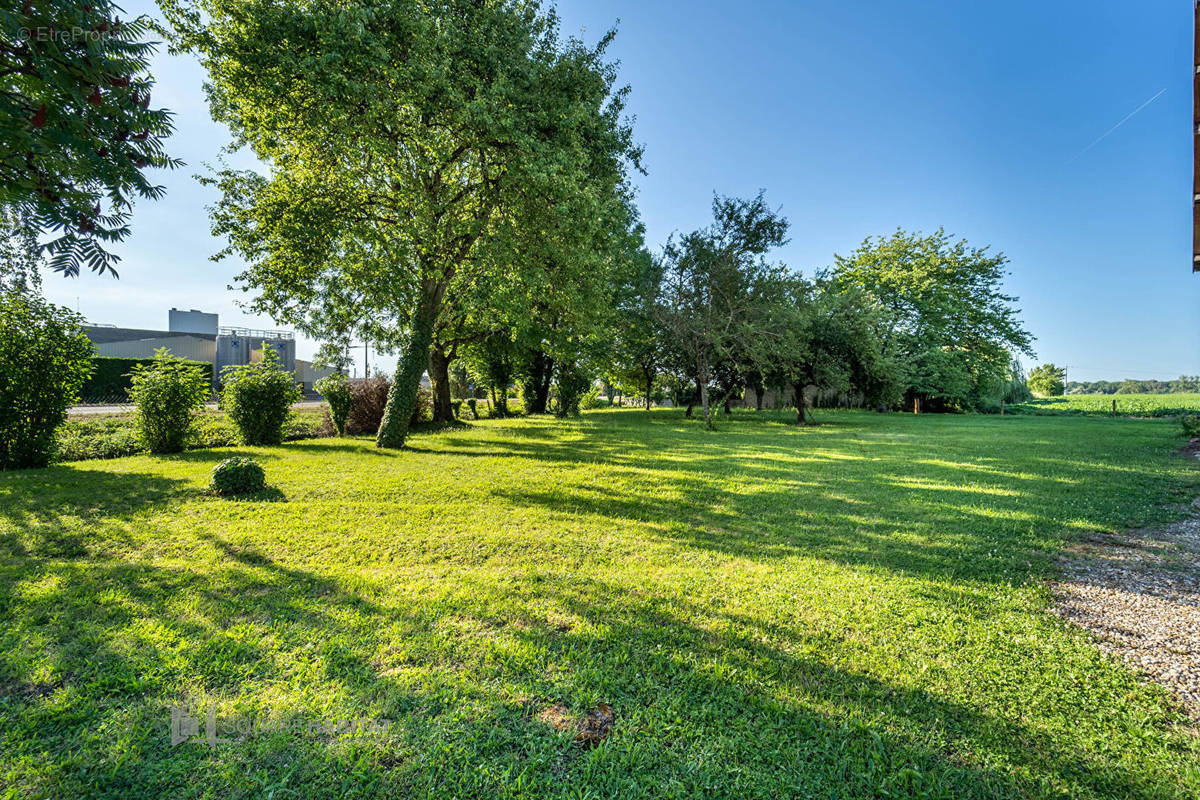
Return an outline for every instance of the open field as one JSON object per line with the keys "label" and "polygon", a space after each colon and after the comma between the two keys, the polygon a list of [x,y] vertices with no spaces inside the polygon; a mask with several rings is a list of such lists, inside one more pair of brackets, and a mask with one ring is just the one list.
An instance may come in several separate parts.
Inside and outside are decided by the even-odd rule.
{"label": "open field", "polygon": [[1072,395],[1034,400],[1009,407],[1015,413],[1100,416],[1111,415],[1113,400],[1117,401],[1117,415],[1149,417],[1172,416],[1182,413],[1200,413],[1200,393],[1180,393],[1176,394],[1154,394]]}
{"label": "open field", "polygon": [[[1172,421],[817,412],[822,425],[798,429],[780,415],[740,412],[711,434],[676,411],[611,411],[568,422],[545,418],[486,421],[412,439],[406,451],[379,451],[364,439],[316,439],[273,448],[238,448],[87,462],[0,475],[0,796],[15,797],[1043,797],[1192,798],[1200,795],[1200,743],[1170,696],[1099,653],[1086,636],[1046,613],[1055,554],[1075,537],[1173,518],[1200,482],[1195,463],[1172,455],[1182,441]],[[229,743],[170,742],[170,709],[183,703],[218,719],[281,719],[303,728],[247,736],[219,727]],[[237,451],[263,462],[273,489],[249,500],[220,500],[203,492],[213,464]],[[349,717],[393,721],[386,734],[340,735],[304,723]],[[591,748],[575,740],[581,717],[603,718]]]}

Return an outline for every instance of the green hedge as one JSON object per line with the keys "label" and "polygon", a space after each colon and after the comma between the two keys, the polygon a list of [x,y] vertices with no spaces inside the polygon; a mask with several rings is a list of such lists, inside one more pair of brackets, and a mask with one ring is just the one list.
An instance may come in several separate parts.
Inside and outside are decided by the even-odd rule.
{"label": "green hedge", "polygon": [[[130,372],[136,364],[151,364],[154,358],[94,357],[92,361],[94,367],[92,375],[84,385],[80,393],[81,402],[90,403],[127,402],[130,385]],[[188,361],[203,370],[211,385],[213,378],[213,364],[206,362]]]}

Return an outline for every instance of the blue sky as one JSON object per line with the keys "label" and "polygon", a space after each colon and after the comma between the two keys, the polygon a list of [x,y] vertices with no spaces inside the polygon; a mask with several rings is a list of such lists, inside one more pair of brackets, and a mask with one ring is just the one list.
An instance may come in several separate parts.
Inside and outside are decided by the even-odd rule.
{"label": "blue sky", "polygon": [[[751,195],[761,188],[792,222],[791,242],[776,255],[806,273],[830,264],[834,253],[849,253],[864,237],[904,228],[947,231],[1005,252],[1011,260],[1008,290],[1019,297],[1024,319],[1037,338],[1038,360],[1070,365],[1070,379],[1173,377],[1200,373],[1200,277],[1190,273],[1192,5],[1188,0],[1005,3],[830,1],[744,3],[561,2],[563,31],[593,41],[619,19],[619,35],[610,52],[620,62],[649,175],[638,177],[639,203],[653,249],[671,233],[707,224],[712,193]],[[239,266],[207,259],[221,245],[210,236],[205,207],[214,197],[190,177],[215,160],[228,134],[209,120],[201,89],[203,73],[191,60],[159,54],[155,103],[175,110],[177,130],[169,149],[189,166],[161,177],[169,192],[163,201],[137,205],[118,280],[86,273],[75,281],[47,275],[47,294],[98,322],[163,327],[170,306],[218,311],[226,324],[273,325],[238,309],[239,292],[226,290]],[[1097,138],[1162,90],[1161,95],[1097,143]],[[127,13],[156,13],[151,3],[126,3]]]}

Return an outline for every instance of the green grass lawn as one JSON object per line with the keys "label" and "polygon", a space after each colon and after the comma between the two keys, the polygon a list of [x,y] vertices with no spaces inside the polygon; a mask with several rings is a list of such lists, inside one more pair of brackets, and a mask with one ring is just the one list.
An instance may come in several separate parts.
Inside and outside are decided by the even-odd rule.
{"label": "green grass lawn", "polygon": [[[1182,441],[1171,421],[819,412],[819,427],[787,426],[787,414],[740,412],[711,434],[673,410],[591,412],[572,422],[543,418],[488,421],[412,439],[408,451],[378,451],[367,439],[302,441],[276,448],[198,451],[172,457],[139,456],[0,475],[0,797],[529,797],[1043,797],[1192,798],[1200,796],[1200,744],[1169,696],[1100,654],[1085,636],[1045,613],[1055,552],[1076,536],[1176,517],[1197,486],[1196,466],[1171,453]],[[315,727],[171,746],[169,709],[184,702],[219,719],[268,719],[295,724],[348,717],[393,721],[386,734],[342,735]],[[248,500],[222,500],[204,494],[211,466],[236,451],[263,462],[274,490]],[[585,748],[542,712],[578,717],[610,703],[616,717],[603,743]]]}
{"label": "green grass lawn", "polygon": [[1150,417],[1176,415],[1182,413],[1200,413],[1200,393],[1179,393],[1174,394],[1123,394],[1103,395],[1099,394],[1073,395],[1031,400],[1026,403],[1010,406],[1010,410],[1019,413],[1062,415],[1085,415],[1098,416],[1111,415],[1113,401],[1116,400],[1118,416],[1146,416]]}

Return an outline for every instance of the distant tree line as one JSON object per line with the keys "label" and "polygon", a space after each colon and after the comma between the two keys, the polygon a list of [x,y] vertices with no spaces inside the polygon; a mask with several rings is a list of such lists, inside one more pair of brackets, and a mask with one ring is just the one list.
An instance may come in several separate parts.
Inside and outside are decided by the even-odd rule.
{"label": "distant tree line", "polygon": [[1119,381],[1071,381],[1066,384],[1066,394],[1155,394],[1200,393],[1200,376],[1188,376],[1184,375],[1171,381],[1127,379]]}

